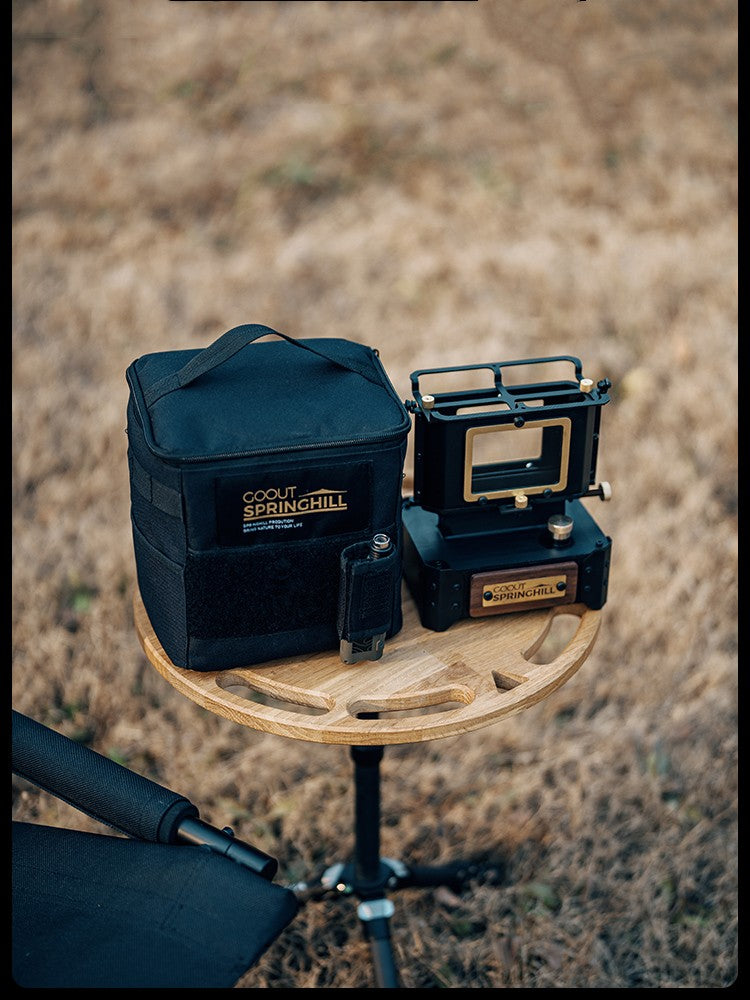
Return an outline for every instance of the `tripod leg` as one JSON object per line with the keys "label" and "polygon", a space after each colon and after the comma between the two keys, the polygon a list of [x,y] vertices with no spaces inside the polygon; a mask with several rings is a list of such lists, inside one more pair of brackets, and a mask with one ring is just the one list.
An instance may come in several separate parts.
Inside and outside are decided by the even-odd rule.
{"label": "tripod leg", "polygon": [[358,907],[358,915],[362,923],[365,935],[370,944],[377,986],[381,988],[399,988],[400,984],[391,942],[389,921],[394,911],[393,903],[389,900],[382,898],[362,902]]}
{"label": "tripod leg", "polygon": [[361,901],[357,910],[366,938],[370,944],[377,985],[382,988],[396,988],[400,986],[392,947],[389,922],[394,910],[393,902],[385,898],[384,890],[392,871],[380,861],[380,762],[383,756],[383,746],[352,746],[351,753],[355,768],[355,844],[352,889]]}
{"label": "tripod leg", "polygon": [[480,871],[480,866],[474,862],[467,860],[460,860],[437,866],[430,866],[410,865],[387,859],[394,871],[394,878],[389,884],[390,888],[397,889],[415,887],[428,888],[444,886],[457,892],[462,890],[471,880],[477,877]]}

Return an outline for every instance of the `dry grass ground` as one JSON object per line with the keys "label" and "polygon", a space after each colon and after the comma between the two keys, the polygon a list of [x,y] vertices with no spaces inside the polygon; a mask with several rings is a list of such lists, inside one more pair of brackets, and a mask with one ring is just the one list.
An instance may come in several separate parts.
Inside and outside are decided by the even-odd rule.
{"label": "dry grass ground", "polygon": [[[555,695],[519,716],[467,736],[386,751],[383,853],[429,864],[471,850],[505,859],[500,885],[479,884],[459,902],[439,893],[404,891],[395,898],[394,936],[407,988],[722,988],[735,980],[737,956],[737,3],[727,0],[481,0],[477,3],[168,3],[155,0],[19,0],[13,3],[13,596],[12,706],[192,797],[206,817],[280,857],[284,881],[344,855],[352,842],[349,753],[243,730],[183,699],[145,663],[132,624],[133,563],[125,451],[126,366],[143,352],[205,345],[239,322],[263,322],[294,336],[345,336],[377,347],[402,398],[412,369],[565,352],[582,357],[587,375],[611,378],[613,402],[604,410],[599,475],[613,484],[614,502],[590,508],[615,543],[610,592],[599,642],[579,673]],[[352,906],[343,901],[310,906],[238,984],[241,988],[368,987],[372,972]],[[61,804],[16,784],[13,815],[69,826],[79,817]]]}

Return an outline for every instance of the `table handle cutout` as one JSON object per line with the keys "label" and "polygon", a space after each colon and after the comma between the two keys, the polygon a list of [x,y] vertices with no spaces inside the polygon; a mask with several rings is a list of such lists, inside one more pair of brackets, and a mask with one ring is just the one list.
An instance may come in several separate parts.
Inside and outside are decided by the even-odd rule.
{"label": "table handle cutout", "polygon": [[582,613],[568,606],[563,610],[551,609],[553,613],[548,618],[541,633],[523,653],[523,658],[533,665],[543,665],[551,663],[566,650],[575,637],[582,622]]}
{"label": "table handle cutout", "polygon": [[279,710],[312,716],[327,714],[335,705],[334,699],[309,691],[289,687],[282,692],[272,691],[262,685],[231,672],[224,672],[215,678],[217,686],[226,692],[255,703]]}
{"label": "table handle cutout", "polygon": [[349,714],[356,718],[369,713],[387,714],[387,717],[403,717],[459,710],[472,702],[475,697],[475,692],[466,686],[457,685],[449,687],[423,692],[406,693],[383,698],[363,698],[350,703],[347,707]]}

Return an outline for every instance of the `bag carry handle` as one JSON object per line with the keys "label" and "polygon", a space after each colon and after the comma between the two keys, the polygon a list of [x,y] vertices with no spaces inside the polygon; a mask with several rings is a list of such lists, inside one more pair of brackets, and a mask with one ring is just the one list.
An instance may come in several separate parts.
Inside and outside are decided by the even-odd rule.
{"label": "bag carry handle", "polygon": [[166,395],[195,381],[203,375],[219,366],[255,340],[267,335],[274,335],[280,337],[293,345],[304,349],[340,367],[360,375],[377,386],[381,385],[370,370],[354,361],[345,362],[307,344],[263,325],[257,324],[243,324],[228,331],[194,357],[180,369],[162,378],[144,391],[144,397],[147,408]]}

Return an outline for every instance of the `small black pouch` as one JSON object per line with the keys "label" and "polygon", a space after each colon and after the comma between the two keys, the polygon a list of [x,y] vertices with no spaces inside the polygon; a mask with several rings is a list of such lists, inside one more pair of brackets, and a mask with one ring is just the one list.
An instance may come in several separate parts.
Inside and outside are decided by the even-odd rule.
{"label": "small black pouch", "polygon": [[[343,339],[296,340],[258,324],[233,328],[205,349],[162,352],[140,356],[126,371],[130,391],[127,418],[132,525],[138,587],[159,642],[175,665],[198,670],[224,669],[339,647],[342,625],[339,618],[342,552],[381,533],[392,539],[398,570],[391,575],[391,615],[377,614],[389,637],[400,629],[401,487],[410,420],[374,349]],[[282,339],[251,343],[272,333]]]}

